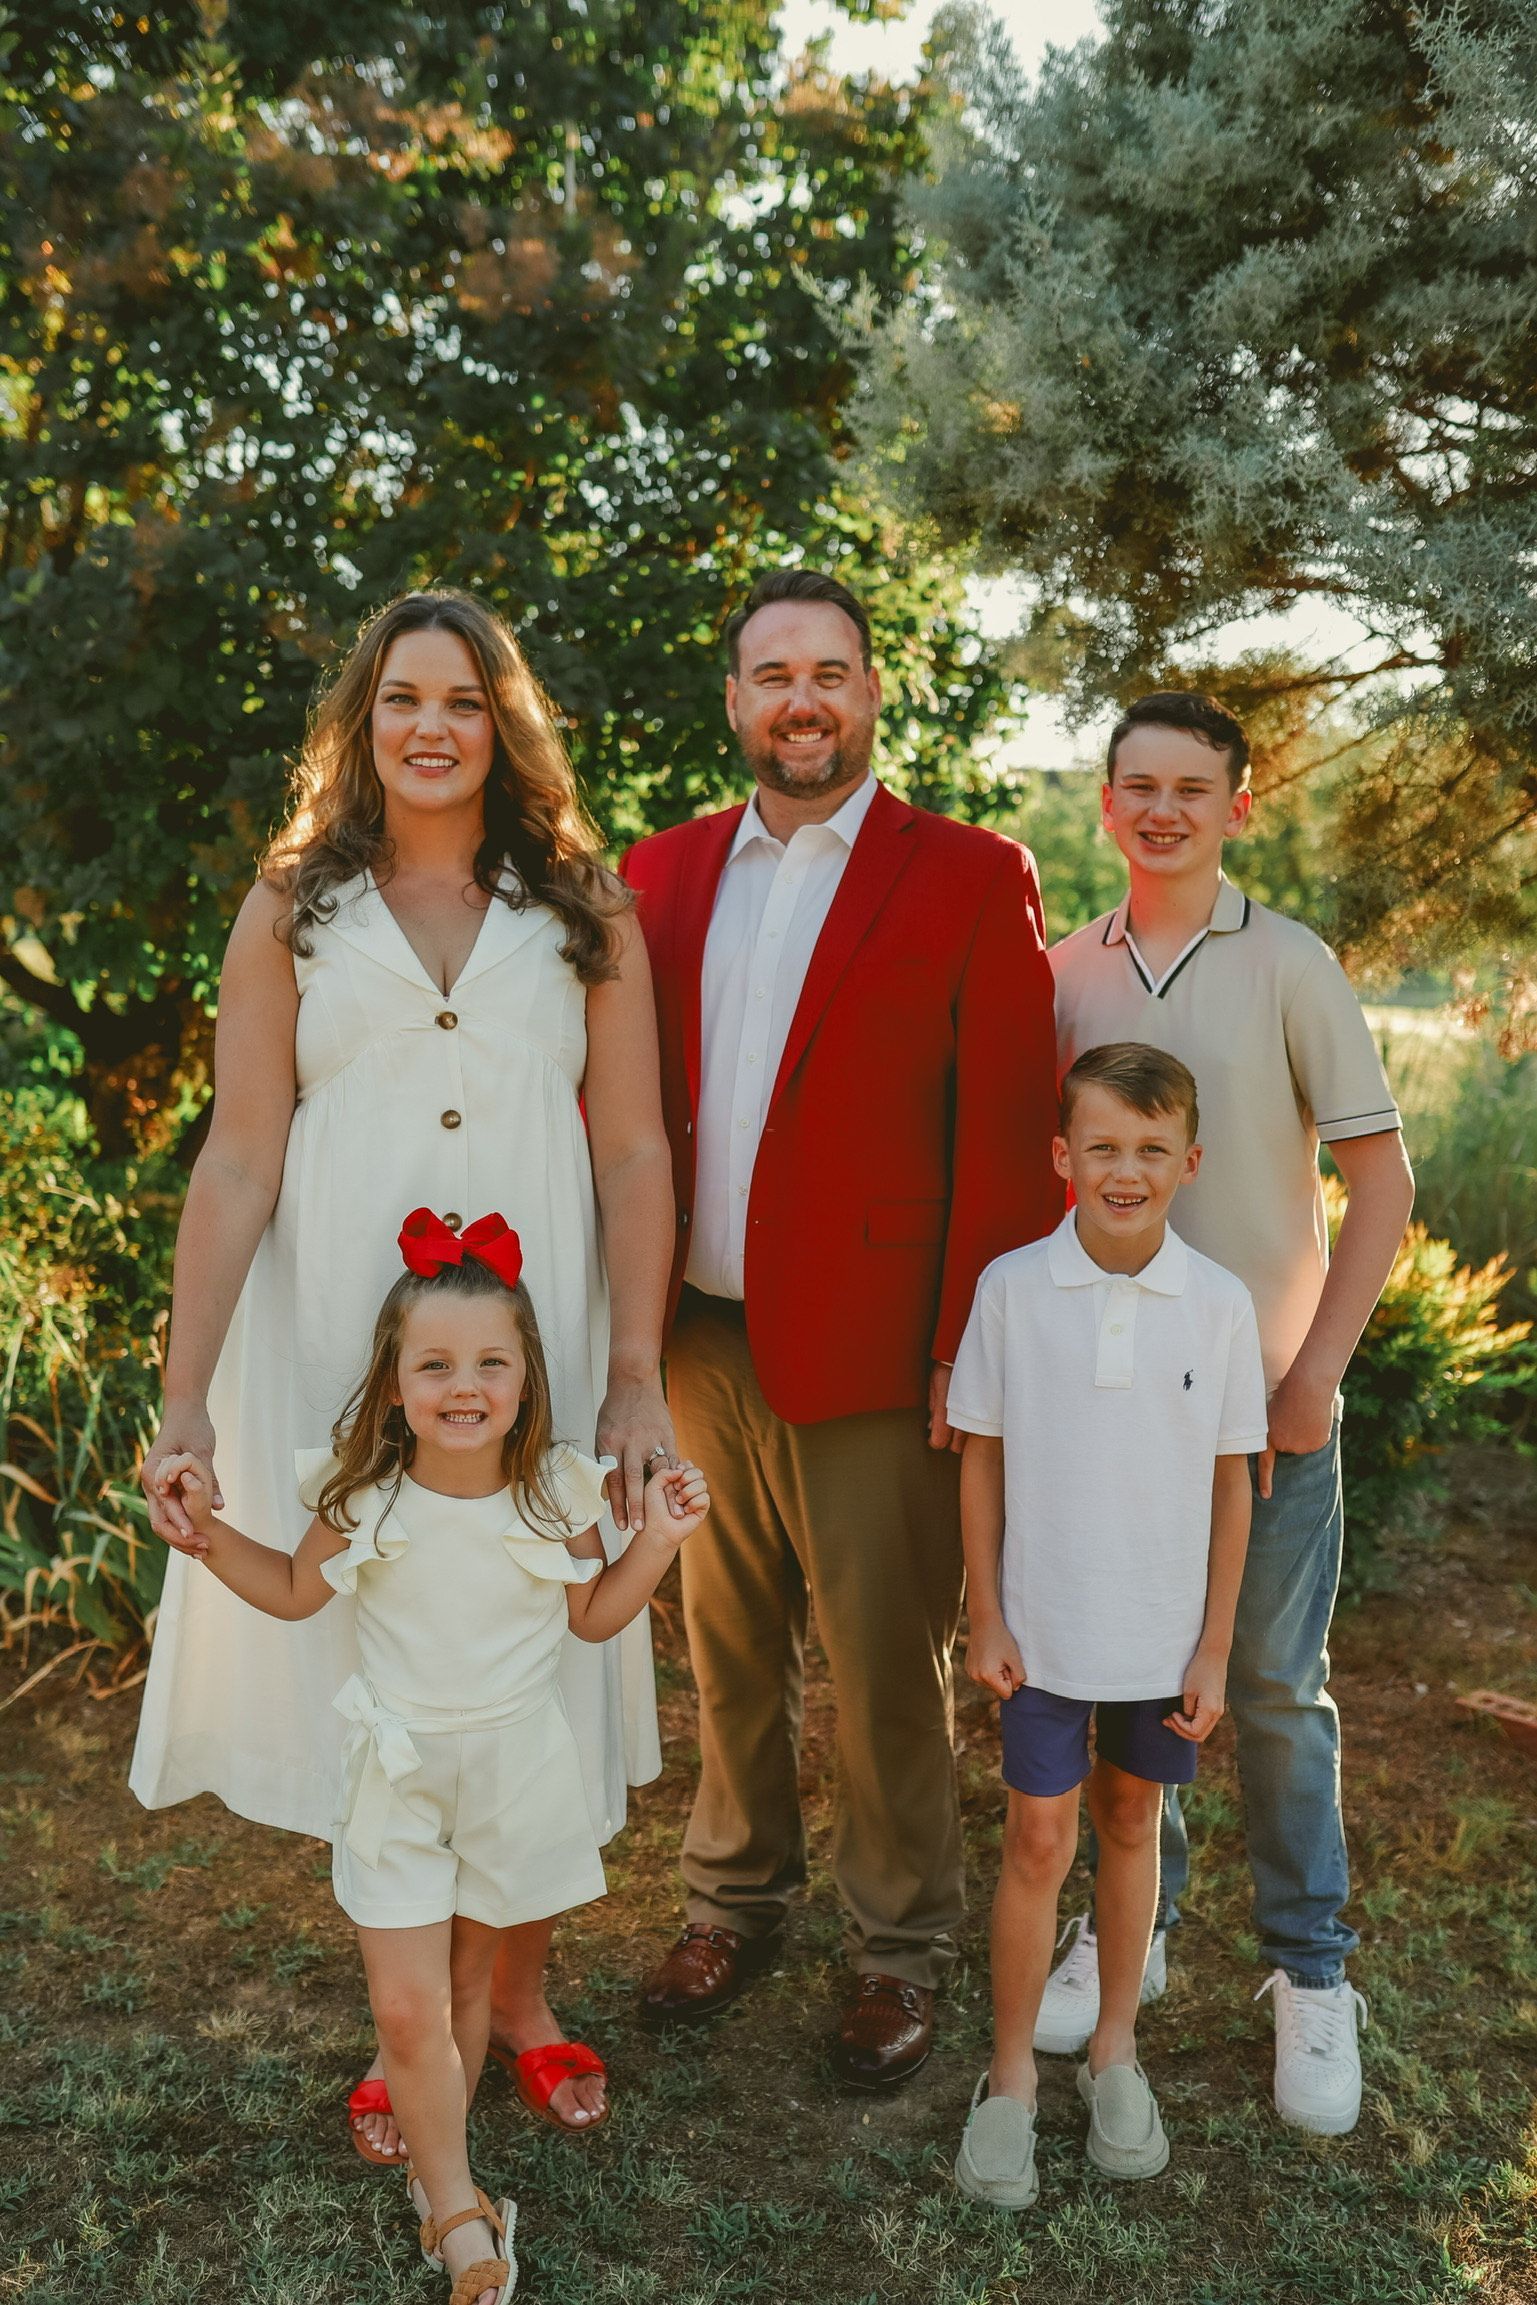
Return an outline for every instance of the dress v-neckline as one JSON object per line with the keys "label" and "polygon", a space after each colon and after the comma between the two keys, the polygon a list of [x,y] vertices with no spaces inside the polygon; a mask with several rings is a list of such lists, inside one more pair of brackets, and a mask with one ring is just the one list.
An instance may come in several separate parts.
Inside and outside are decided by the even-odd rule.
{"label": "dress v-neckline", "polygon": [[439,984],[401,922],[391,908],[376,878],[370,870],[365,877],[393,933],[410,957],[419,976],[431,989],[435,997],[445,1000],[450,999],[467,977],[478,955],[491,913],[499,899],[494,895],[481,914],[475,937],[450,986],[446,988]]}

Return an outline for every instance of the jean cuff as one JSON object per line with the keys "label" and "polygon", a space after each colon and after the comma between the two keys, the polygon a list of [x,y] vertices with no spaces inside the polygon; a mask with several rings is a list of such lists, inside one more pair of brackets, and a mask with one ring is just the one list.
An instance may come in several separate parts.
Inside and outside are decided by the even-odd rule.
{"label": "jean cuff", "polygon": [[1346,1974],[1343,1964],[1336,1964],[1326,1974],[1311,1974],[1283,1966],[1283,1973],[1294,1987],[1302,1989],[1332,1989],[1346,1982]]}

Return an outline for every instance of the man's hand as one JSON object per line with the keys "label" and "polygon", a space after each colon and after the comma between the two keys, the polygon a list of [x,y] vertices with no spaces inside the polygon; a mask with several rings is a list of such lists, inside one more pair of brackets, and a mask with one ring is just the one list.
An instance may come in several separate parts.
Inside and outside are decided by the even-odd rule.
{"label": "man's hand", "polygon": [[598,1415],[596,1430],[598,1454],[618,1458],[617,1466],[607,1475],[606,1487],[615,1525],[621,1530],[640,1531],[646,1520],[645,1488],[648,1470],[675,1469],[678,1463],[674,1430],[658,1376],[644,1380],[632,1379],[611,1384]]}
{"label": "man's hand", "polygon": [[1182,1695],[1183,1711],[1166,1716],[1164,1725],[1187,1741],[1200,1744],[1208,1738],[1224,1715],[1227,1668],[1227,1652],[1198,1647],[1187,1668]]}
{"label": "man's hand", "polygon": [[1268,1446],[1259,1456],[1258,1473],[1260,1497],[1268,1499],[1273,1491],[1274,1460],[1277,1454],[1300,1455],[1313,1453],[1327,1445],[1333,1428],[1336,1385],[1313,1377],[1296,1363],[1274,1392],[1268,1409]]}
{"label": "man's hand", "polygon": [[1021,1651],[1001,1616],[979,1626],[973,1625],[969,1632],[966,1654],[966,1671],[970,1679],[1006,1700],[1027,1683]]}
{"label": "man's hand", "polygon": [[928,1445],[936,1451],[945,1450],[958,1454],[964,1450],[966,1434],[952,1427],[948,1419],[948,1393],[952,1370],[951,1363],[934,1362],[931,1367],[928,1409]]}
{"label": "man's hand", "polygon": [[166,1479],[166,1467],[172,1460],[187,1457],[196,1459],[213,1511],[223,1510],[224,1500],[213,1466],[215,1434],[205,1408],[168,1404],[162,1425],[140,1469],[140,1482],[147,1502],[152,1532],[173,1548],[196,1558],[206,1554],[207,1546],[185,1511],[176,1483]]}

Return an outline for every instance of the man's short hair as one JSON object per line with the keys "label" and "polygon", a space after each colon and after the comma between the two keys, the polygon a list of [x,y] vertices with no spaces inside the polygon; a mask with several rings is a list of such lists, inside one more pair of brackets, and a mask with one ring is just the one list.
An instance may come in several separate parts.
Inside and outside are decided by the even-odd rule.
{"label": "man's short hair", "polygon": [[859,636],[862,666],[868,673],[872,663],[872,643],[869,617],[858,599],[836,578],[811,570],[795,568],[769,571],[756,579],[745,602],[732,613],[724,628],[732,676],[740,672],[740,636],[750,618],[764,607],[782,601],[826,602],[840,609],[855,626]]}
{"label": "man's short hair", "polygon": [[1189,733],[1226,754],[1229,777],[1235,793],[1248,782],[1251,755],[1248,738],[1241,722],[1212,696],[1196,692],[1169,691],[1153,693],[1134,702],[1119,719],[1110,737],[1107,752],[1107,779],[1113,780],[1117,748],[1136,727],[1160,727]]}
{"label": "man's short hair", "polygon": [[1200,1127],[1196,1083],[1189,1069],[1173,1055],[1149,1045],[1131,1041],[1100,1045],[1082,1053],[1066,1073],[1061,1086],[1061,1127],[1066,1133],[1081,1090],[1090,1085],[1103,1087],[1145,1117],[1182,1112],[1187,1120],[1188,1142],[1194,1144]]}

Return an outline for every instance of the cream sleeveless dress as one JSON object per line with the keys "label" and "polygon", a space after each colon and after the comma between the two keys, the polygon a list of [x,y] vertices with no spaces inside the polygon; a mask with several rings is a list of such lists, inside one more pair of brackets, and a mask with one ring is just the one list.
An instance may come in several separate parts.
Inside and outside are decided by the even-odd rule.
{"label": "cream sleeveless dress", "polygon": [[[311,1517],[298,1496],[295,1452],[329,1449],[332,1426],[363,1371],[378,1307],[402,1267],[396,1240],[403,1217],[418,1205],[463,1222],[497,1210],[518,1233],[550,1371],[556,1437],[589,1452],[607,1374],[608,1312],[586,1136],[578,1101],[586,1063],[585,988],[559,953],[564,929],[547,907],[490,903],[470,958],[447,997],[431,980],[368,874],[341,888],[334,917],[313,929],[311,956],[294,956],[300,996],[296,1039],[298,1094],[277,1207],[258,1245],[210,1391],[217,1468],[231,1524],[292,1552]],[[157,1808],[207,1791],[250,1820],[330,1839],[344,1727],[331,1702],[358,1664],[352,1602],[342,1599],[298,1625],[270,1620],[232,1595],[199,1564],[173,1551],[159,1610],[130,1783],[144,1805]],[[565,1638],[559,1675],[597,1839],[606,1842],[624,1823],[627,1782],[646,1782],[661,1770],[646,1614],[601,1647]],[[604,1545],[619,1549],[611,1520],[603,1522]]]}

